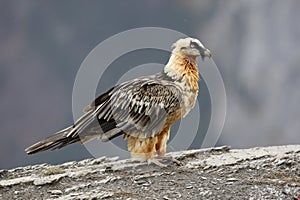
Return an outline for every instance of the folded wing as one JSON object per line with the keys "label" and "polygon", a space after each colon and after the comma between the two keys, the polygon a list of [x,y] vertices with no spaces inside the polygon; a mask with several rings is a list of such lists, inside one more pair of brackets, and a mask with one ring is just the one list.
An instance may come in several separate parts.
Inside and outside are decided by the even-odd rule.
{"label": "folded wing", "polygon": [[137,79],[132,81],[123,83],[123,84],[115,87],[105,94],[100,96],[84,110],[88,114],[83,121],[76,124],[78,126],[78,130],[69,135],[73,137],[79,134],[83,142],[92,138],[96,137],[103,141],[109,140],[121,134],[131,135],[137,137],[145,138],[154,136],[161,130],[169,116],[172,112],[176,112],[180,108],[181,98],[180,90],[175,85],[165,85],[156,80],[141,79]]}

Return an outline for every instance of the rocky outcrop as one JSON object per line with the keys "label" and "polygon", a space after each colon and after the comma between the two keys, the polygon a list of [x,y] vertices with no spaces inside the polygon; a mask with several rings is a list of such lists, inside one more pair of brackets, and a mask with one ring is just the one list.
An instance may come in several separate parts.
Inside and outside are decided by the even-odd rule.
{"label": "rocky outcrop", "polygon": [[180,166],[169,160],[162,161],[169,166],[163,168],[155,165],[136,162],[129,160],[120,160],[116,157],[110,158],[103,157],[95,159],[89,159],[78,162],[70,162],[54,166],[46,164],[22,167],[0,171],[0,199],[126,199],[240,199],[300,199],[300,145],[290,145],[287,146],[261,147],[241,150],[231,149],[227,146],[208,149],[192,150],[168,153],[168,155],[180,161]]}

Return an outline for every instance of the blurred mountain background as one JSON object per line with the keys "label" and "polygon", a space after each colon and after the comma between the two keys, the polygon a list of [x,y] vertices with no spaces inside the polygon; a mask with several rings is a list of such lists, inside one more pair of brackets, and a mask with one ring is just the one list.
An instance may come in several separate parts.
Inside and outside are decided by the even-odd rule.
{"label": "blurred mountain background", "polygon": [[[31,156],[25,154],[24,149],[33,143],[73,123],[72,112],[72,90],[76,74],[83,60],[92,49],[102,41],[115,34],[133,28],[150,26],[170,28],[200,39],[213,53],[213,58],[223,77],[227,94],[227,115],[223,131],[217,145],[230,145],[236,148],[300,143],[300,36],[300,0],[254,0],[250,1],[240,0],[207,0],[173,1],[169,0],[133,1],[91,1],[87,2],[75,0],[70,1],[25,1],[5,0],[0,2],[0,132],[0,168],[7,168],[43,162],[57,163],[72,160],[78,160],[92,156],[83,146],[76,144],[56,152],[47,152]],[[166,63],[169,55],[157,56],[160,62]],[[105,82],[101,93],[116,82]],[[194,142],[191,148],[198,148]],[[130,61],[123,63],[128,67]]]}

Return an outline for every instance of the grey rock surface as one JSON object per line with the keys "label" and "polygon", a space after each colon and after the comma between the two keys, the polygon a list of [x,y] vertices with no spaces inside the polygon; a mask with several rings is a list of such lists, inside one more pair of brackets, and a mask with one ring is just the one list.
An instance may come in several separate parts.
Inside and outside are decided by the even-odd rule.
{"label": "grey rock surface", "polygon": [[70,162],[54,166],[46,164],[22,167],[0,171],[0,199],[118,199],[240,199],[293,199],[298,200],[300,196],[300,145],[290,145],[286,146],[262,147],[247,149],[231,149],[226,146],[207,149],[193,150],[169,153],[168,155],[180,161],[180,166],[169,160],[162,161],[167,167],[162,168],[153,164],[140,163],[129,160],[120,160],[104,157],[96,159],[89,159],[78,162]]}

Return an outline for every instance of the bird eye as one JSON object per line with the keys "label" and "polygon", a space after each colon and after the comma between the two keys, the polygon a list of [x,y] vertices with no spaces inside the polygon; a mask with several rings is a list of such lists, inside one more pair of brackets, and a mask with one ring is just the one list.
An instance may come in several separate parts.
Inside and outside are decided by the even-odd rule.
{"label": "bird eye", "polygon": [[190,47],[193,48],[196,46],[194,44],[190,44]]}

